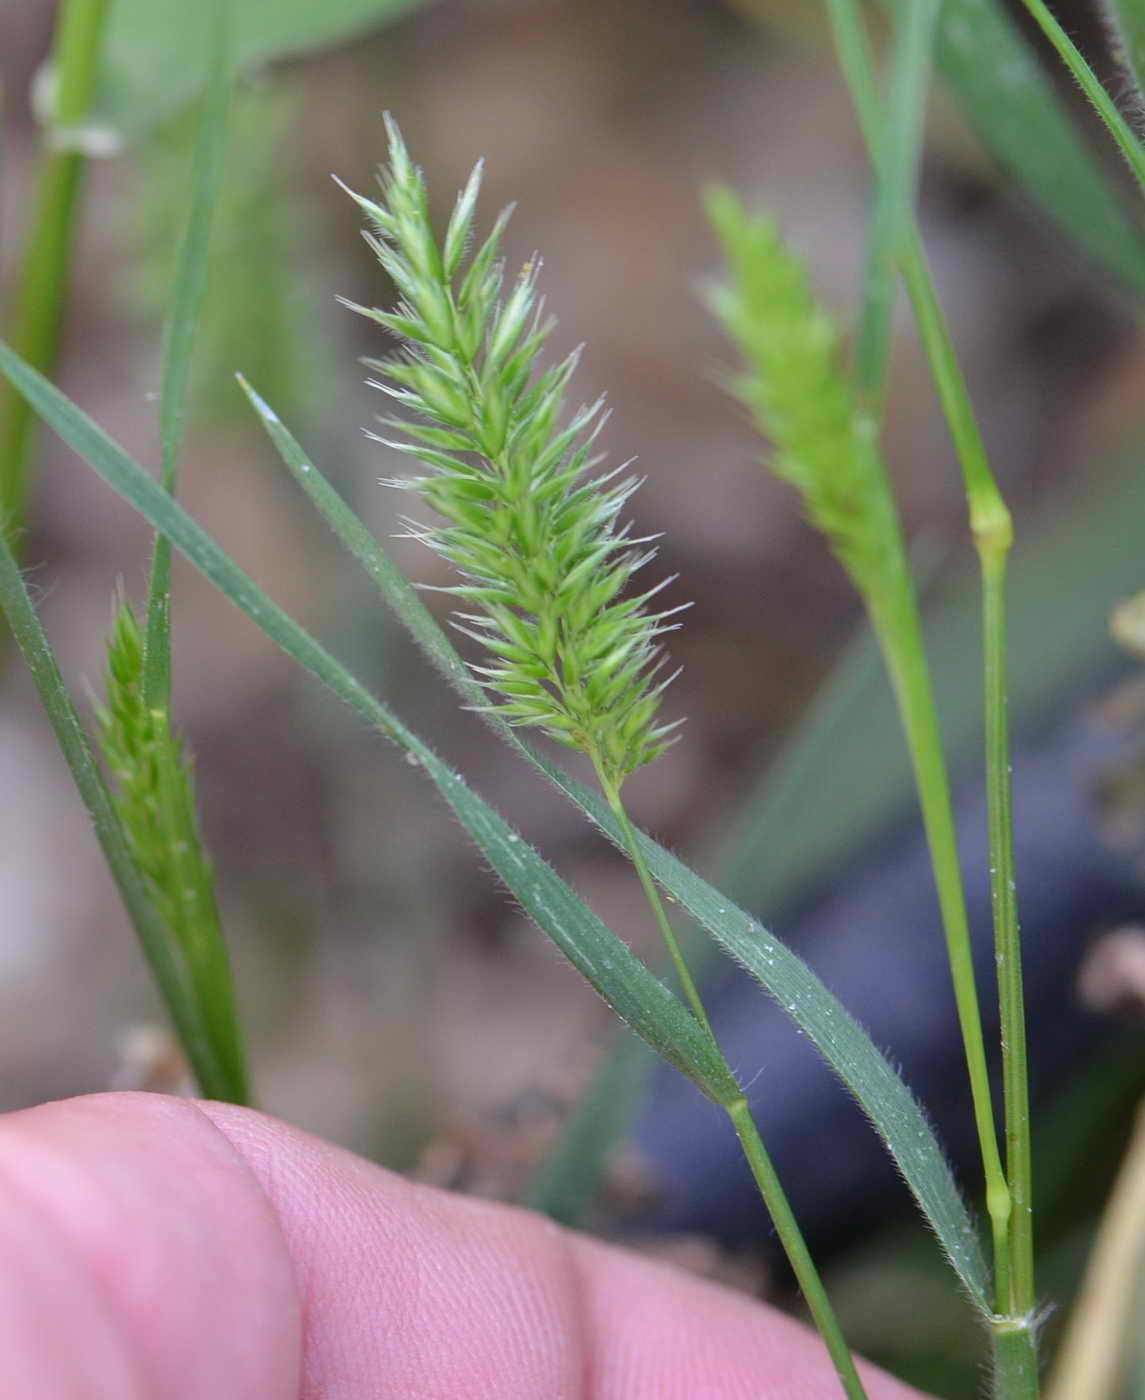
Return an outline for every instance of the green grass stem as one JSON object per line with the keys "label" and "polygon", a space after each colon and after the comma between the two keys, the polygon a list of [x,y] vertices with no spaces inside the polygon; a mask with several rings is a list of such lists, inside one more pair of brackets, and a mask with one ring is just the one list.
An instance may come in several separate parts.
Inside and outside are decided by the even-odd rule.
{"label": "green grass stem", "polygon": [[[635,835],[652,876],[730,956],[746,967],[823,1056],[858,1101],[910,1187],[967,1292],[981,1312],[989,1315],[988,1276],[977,1233],[926,1118],[886,1059],[812,971],[725,893],[703,880],[639,830]],[[582,784],[525,742],[499,713],[481,707],[485,695],[422,600],[377,541],[337,493],[269,406],[244,382],[243,389],[296,482],[402,622],[419,648],[466,701],[482,711],[482,718],[575,805],[621,850],[626,845],[615,815],[599,792]],[[0,370],[17,376],[55,427],[154,523],[169,516],[156,510],[156,487],[72,407],[10,360],[0,345]],[[177,546],[206,571],[208,558],[183,527],[169,529]],[[213,571],[207,575],[237,602],[233,587]]]}
{"label": "green grass stem", "polygon": [[1141,189],[1145,194],[1145,152],[1134,130],[1063,27],[1043,0],[1023,0],[1025,7],[1056,51],[1100,117],[1131,169]]}
{"label": "green grass stem", "polygon": [[852,1400],[866,1400],[866,1393],[832,1307],[753,1118],[746,1098],[740,1098],[725,1109],[735,1129],[757,1185],[797,1279],[800,1289],[834,1364],[845,1394]]}
{"label": "green grass stem", "polygon": [[[995,481],[918,231],[913,219],[900,260],[920,332],[961,467],[968,499],[971,525],[981,564],[986,728],[986,762],[992,899],[1001,1027],[1009,1224],[1005,1248],[996,1254],[996,1307],[1012,1319],[1029,1315],[1035,1302],[1032,1218],[1032,1179],[1027,1057],[1020,939],[1014,874],[1012,792],[1009,761],[1006,572],[1012,533],[1009,514]],[[829,0],[840,58],[868,144],[873,142],[878,99],[865,31],[854,0]],[[998,1361],[1007,1364],[1034,1340],[1031,1328],[1018,1328],[997,1351]],[[995,1241],[1001,1242],[995,1220]]]}
{"label": "green grass stem", "polygon": [[[57,360],[76,228],[81,184],[86,158],[76,133],[90,113],[110,0],[63,0],[56,28],[53,58],[55,89],[52,114],[44,129],[44,141],[21,262],[14,277],[15,296],[8,318],[10,342],[23,358],[43,373],[50,373]],[[0,397],[0,527],[16,548],[25,522],[29,484],[29,457],[34,420],[25,400],[9,387]]]}
{"label": "green grass stem", "polygon": [[867,227],[867,239],[861,287],[855,366],[859,392],[876,417],[886,378],[898,281],[897,264],[903,241],[913,223],[913,210],[923,139],[931,58],[940,6],[939,0],[914,0],[897,22],[891,78],[877,151],[875,191]]}
{"label": "green grass stem", "polygon": [[711,1037],[715,1039],[709,1019],[674,930],[664,908],[659,892],[652,878],[621,796],[619,784],[611,783],[597,763],[597,775],[609,806],[616,818],[624,846],[640,882],[650,909],[662,937],[678,982],[696,1018]]}

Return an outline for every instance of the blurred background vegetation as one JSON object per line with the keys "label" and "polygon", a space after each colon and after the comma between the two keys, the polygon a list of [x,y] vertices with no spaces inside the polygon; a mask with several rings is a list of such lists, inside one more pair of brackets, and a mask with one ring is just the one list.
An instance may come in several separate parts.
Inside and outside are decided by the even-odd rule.
{"label": "blurred background vegetation", "polygon": [[[614,461],[636,455],[647,482],[634,505],[642,533],[660,532],[672,602],[695,600],[670,649],[684,669],[668,708],[689,717],[684,741],[630,789],[635,817],[696,864],[731,826],[858,623],[858,604],[786,491],[758,468],[758,443],[718,383],[729,356],[699,294],[717,261],[698,196],[717,177],[778,214],[829,300],[847,315],[860,262],[868,171],[818,7],[803,0],[453,0],[385,6],[360,0],[350,35],[251,73],[237,93],[181,491],[190,508],[276,598],[334,646],[545,852],[613,926],[654,957],[638,891],[621,862],[458,707],[327,538],[273,460],[231,377],[243,370],[379,535],[394,535],[401,503],[376,483],[402,467],[361,433],[384,408],[356,360],[382,347],[333,297],[383,305],[390,293],[358,235],[359,215],[328,175],[367,191],[382,148],[380,113],[394,111],[444,213],[477,156],[488,158],[484,213],[518,202],[506,242],[514,260],[542,250],[547,307],[561,318],[554,349],[589,344],[577,386],[586,401],[607,388],[613,412],[604,443]],[[417,772],[323,699],[219,595],[175,566],[175,708],[194,756],[261,1106],[386,1163],[502,1195],[518,1191],[551,1128],[549,1109],[573,1098],[612,1032],[606,1010],[503,898]],[[1082,515],[1141,432],[1142,337],[1122,298],[996,171],[947,97],[934,104],[921,201],[921,224],[1023,552]],[[144,967],[26,676],[9,660],[0,696],[0,1109],[150,1079],[156,1063],[144,1030],[162,1023]],[[91,161],[59,382],[140,460],[154,462],[159,330],[183,208],[191,133],[180,64],[129,67],[102,113],[111,157]],[[116,586],[144,591],[150,532],[47,434],[40,434],[26,562],[71,682],[97,685]],[[888,444],[909,532],[940,597],[970,562],[961,483],[919,349],[904,319],[890,378]],[[0,0],[0,60],[4,102],[0,272],[13,275],[37,137],[30,94],[49,47],[55,7],[45,0]],[[879,1350],[902,1342],[879,1328],[905,1277],[916,1308],[921,1266],[914,1238],[843,1260],[840,1279],[854,1278],[855,1343]],[[1124,1095],[1084,1113],[1096,1097],[1088,1081],[1063,1098],[1058,1146],[1068,1172],[1081,1133],[1097,1164],[1116,1160]],[[943,1302],[909,1367],[954,1394],[949,1358],[966,1347]],[[1043,717],[1077,695],[1069,662],[1017,678]],[[1068,606],[1053,586],[1053,554],[1024,623],[1052,644]],[[1058,5],[1101,72],[1112,71],[1091,6]],[[812,847],[836,800],[822,784],[798,818]],[[859,802],[838,853],[850,859],[879,834]],[[893,731],[866,755],[874,810],[882,765],[902,765]],[[409,576],[435,583],[435,558],[400,539],[393,548]],[[1068,1292],[1088,1226],[1065,1228],[1059,1297]],[[947,662],[951,677],[978,665],[972,630]],[[1108,512],[1088,545],[1100,554]]]}

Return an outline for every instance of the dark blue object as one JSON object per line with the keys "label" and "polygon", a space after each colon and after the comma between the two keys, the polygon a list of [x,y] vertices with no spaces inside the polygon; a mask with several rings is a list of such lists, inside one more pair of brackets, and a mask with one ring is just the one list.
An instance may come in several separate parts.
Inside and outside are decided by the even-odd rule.
{"label": "dark blue object", "polygon": [[[967,1191],[977,1190],[980,1174],[964,1062],[928,853],[920,826],[901,832],[822,899],[774,930],[798,950],[898,1067],[929,1113]],[[1093,789],[1102,769],[1116,760],[1126,740],[1076,721],[1015,754],[1016,860],[1023,940],[1032,1091],[1035,1104],[1065,1082],[1110,1032],[1107,1020],[1082,1010],[1075,989],[1079,964],[1094,931],[1145,915],[1145,894],[1129,855],[1114,853],[1099,836]],[[838,1247],[908,1203],[907,1192],[864,1117],[811,1047],[753,979],[736,968],[705,993],[718,1038],[749,1095],[766,1143],[808,1240],[820,1251]],[[661,1187],[654,1213],[640,1224],[663,1230],[700,1232],[730,1243],[772,1238],[770,1225],[726,1119],[679,1075],[660,1071],[637,1135]],[[958,828],[988,1045],[998,1042],[984,791],[964,790],[957,804]]]}

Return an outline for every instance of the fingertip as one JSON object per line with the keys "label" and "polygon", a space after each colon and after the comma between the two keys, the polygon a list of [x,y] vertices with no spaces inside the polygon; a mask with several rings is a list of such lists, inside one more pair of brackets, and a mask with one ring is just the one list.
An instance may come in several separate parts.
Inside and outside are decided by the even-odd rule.
{"label": "fingertip", "polygon": [[[301,1346],[299,1303],[288,1251],[264,1192],[243,1159],[194,1103],[157,1095],[117,1093],[56,1102],[0,1119],[0,1286],[9,1305],[18,1293],[19,1309],[1,1309],[13,1324],[2,1354],[24,1381],[12,1394],[66,1400],[94,1397],[231,1397],[235,1400],[296,1400]],[[25,1267],[15,1270],[12,1250]]]}

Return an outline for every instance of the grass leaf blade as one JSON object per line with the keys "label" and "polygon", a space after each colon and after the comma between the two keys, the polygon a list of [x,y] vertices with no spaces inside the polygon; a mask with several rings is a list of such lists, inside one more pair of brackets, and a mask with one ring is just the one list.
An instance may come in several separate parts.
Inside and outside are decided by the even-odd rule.
{"label": "grass leaf blade", "polygon": [[737,1099],[740,1090],[697,1022],[661,981],[583,904],[567,884],[433,752],[311,636],[270,599],[170,495],[73,404],[0,341],[0,370],[24,393],[47,424],[155,528],[168,534],[178,550],[285,652],[370,725],[409,753],[427,772],[492,867],[529,914],[622,1019],[718,1103]]}
{"label": "grass leaf blade", "polygon": [[1097,112],[1131,169],[1141,189],[1145,194],[1145,151],[1137,135],[1097,76],[1044,0],[1024,0],[1024,4]]}
{"label": "grass leaf blade", "polygon": [[[1014,174],[1032,198],[1050,214],[1065,232],[1113,277],[1140,293],[1145,292],[1145,239],[1132,224],[1096,158],[1090,153],[1030,46],[1025,41],[1000,0],[944,0],[934,59],[983,143],[1004,169]],[[900,16],[915,0],[883,0],[884,6]]]}
{"label": "grass leaf blade", "polygon": [[[190,209],[179,248],[170,307],[164,333],[159,406],[160,450],[164,485],[168,491],[175,491],[178,456],[184,429],[194,343],[205,296],[213,212],[217,204],[225,159],[229,97],[228,52],[229,0],[216,0],[206,50],[207,77],[192,164]],[[148,705],[163,709],[170,703],[171,671],[170,594],[171,550],[168,539],[157,537],[149,586],[143,692]]]}
{"label": "grass leaf blade", "polygon": [[[969,1293],[981,1307],[987,1307],[987,1273],[974,1226],[924,1114],[886,1059],[809,968],[772,938],[757,922],[650,839],[642,835],[641,843],[653,875],[731,955],[750,969],[805,1032],[863,1106],[904,1175]],[[248,387],[247,392],[283,458],[325,519],[357,558],[430,659],[468,700],[473,682],[445,636],[408,582],[393,566],[382,548],[315,468],[275,414]],[[523,743],[509,726],[498,720],[497,726],[508,740],[619,846],[623,836],[606,800]]]}
{"label": "grass leaf blade", "polygon": [[860,392],[877,403],[885,377],[898,279],[897,261],[911,228],[925,120],[928,79],[937,21],[941,5],[938,0],[917,0],[898,18],[889,97],[881,123],[879,149],[874,162],[876,174],[874,202],[869,217],[862,284],[856,367]]}

